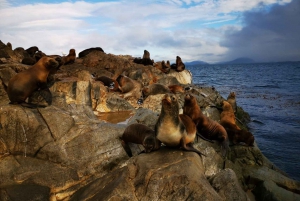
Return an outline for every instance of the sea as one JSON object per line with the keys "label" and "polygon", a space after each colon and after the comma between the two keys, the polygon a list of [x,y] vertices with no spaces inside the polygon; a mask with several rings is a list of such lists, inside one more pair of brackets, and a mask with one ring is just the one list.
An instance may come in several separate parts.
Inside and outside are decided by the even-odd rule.
{"label": "sea", "polygon": [[185,67],[193,74],[193,84],[201,86],[213,86],[226,99],[230,92],[234,91],[236,94],[237,105],[243,108],[251,117],[251,121],[248,125],[255,138],[256,143],[264,155],[274,164],[289,175],[293,179],[300,181],[300,62],[282,62],[278,63],[263,63],[241,64],[194,65]]}

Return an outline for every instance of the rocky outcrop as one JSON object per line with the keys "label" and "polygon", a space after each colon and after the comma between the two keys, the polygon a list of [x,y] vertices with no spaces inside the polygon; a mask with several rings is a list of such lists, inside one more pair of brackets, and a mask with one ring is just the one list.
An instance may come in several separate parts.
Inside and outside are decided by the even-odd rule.
{"label": "rocky outcrop", "polygon": [[[52,96],[52,103],[44,108],[29,109],[18,105],[10,105],[5,90],[9,79],[15,74],[29,67],[21,64],[17,60],[13,60],[9,63],[0,65],[0,200],[185,200],[248,200],[255,195],[255,200],[299,200],[300,183],[289,178],[265,158],[257,146],[251,147],[240,145],[232,146],[227,158],[223,159],[220,154],[220,146],[217,142],[211,143],[198,138],[193,146],[208,156],[203,158],[194,153],[163,147],[157,151],[146,154],[139,154],[144,147],[133,144],[130,145],[134,156],[130,159],[123,148],[119,139],[127,125],[109,123],[98,119],[94,114],[105,112],[130,111],[132,117],[128,120],[128,124],[141,123],[153,128],[160,114],[162,94],[150,95],[144,100],[142,105],[138,104],[136,98],[123,98],[120,91],[111,91],[99,81],[95,81],[91,74],[99,72],[113,78],[121,72],[145,86],[149,84],[149,80],[166,85],[170,85],[174,83],[183,85],[193,93],[204,114],[216,121],[220,121],[220,113],[218,109],[223,99],[219,93],[210,87],[198,87],[191,84],[191,74],[186,70],[179,72],[170,72],[167,76],[154,67],[135,64],[131,57],[117,56],[98,51],[92,51],[80,60],[76,60],[74,64],[63,66],[56,74],[49,77],[49,85]],[[184,94],[178,93],[179,103],[182,107]],[[36,100],[43,99],[41,91],[37,91]],[[238,112],[241,117],[247,116],[240,107]]]}

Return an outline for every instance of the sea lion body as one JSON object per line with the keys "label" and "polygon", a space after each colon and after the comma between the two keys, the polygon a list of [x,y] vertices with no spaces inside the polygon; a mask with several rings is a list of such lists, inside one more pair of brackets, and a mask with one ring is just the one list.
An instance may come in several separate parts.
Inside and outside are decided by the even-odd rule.
{"label": "sea lion body", "polygon": [[123,133],[122,137],[121,138],[124,149],[125,149],[129,156],[133,156],[130,149],[128,143],[142,144],[144,146],[146,154],[147,153],[156,150],[160,148],[160,140],[156,139],[154,130],[145,125],[137,123],[128,126]]}
{"label": "sea lion body", "polygon": [[230,93],[227,98],[227,102],[231,105],[234,112],[235,114],[237,111],[237,110],[236,96],[235,92],[230,92]]}
{"label": "sea lion body", "polygon": [[138,99],[142,96],[141,87],[141,83],[128,77],[123,75],[119,75],[116,80],[118,83],[119,90],[122,92],[124,98],[133,97],[137,98]]}
{"label": "sea lion body", "polygon": [[170,93],[170,92],[169,88],[164,85],[156,83],[154,84],[153,84],[146,86],[142,89],[143,97],[145,98],[149,96],[149,95],[153,95],[160,94]]}
{"label": "sea lion body", "polygon": [[133,91],[134,85],[133,80],[128,77],[123,75],[119,75],[116,80],[118,82],[119,88],[122,93],[126,93],[131,91],[132,89]]}
{"label": "sea lion body", "polygon": [[170,63],[168,60],[166,64],[164,60],[160,62],[156,62],[154,65],[154,67],[155,67],[162,72],[166,74],[167,74],[169,73],[171,68]]}
{"label": "sea lion body", "polygon": [[70,49],[69,52],[69,54],[61,59],[63,59],[64,66],[65,65],[69,64],[74,63],[74,62],[76,58],[76,53],[75,49]]}
{"label": "sea lion body", "polygon": [[221,117],[220,122],[220,124],[224,127],[227,132],[229,139],[233,144],[237,144],[241,142],[242,142],[249,146],[253,146],[254,142],[254,137],[252,133],[248,131],[240,129],[238,126],[239,125],[236,125],[234,112],[230,103],[226,101],[223,101],[223,105],[222,108],[223,110],[220,116]]}
{"label": "sea lion body", "polygon": [[209,139],[210,140],[215,140],[221,143],[222,153],[222,157],[226,156],[227,150],[229,150],[229,141],[227,133],[224,127],[217,122],[205,116],[202,112],[197,102],[195,97],[190,94],[186,94],[185,99],[183,110],[183,114],[184,114],[190,117],[196,125],[197,131],[198,132],[205,138]]}
{"label": "sea lion body", "polygon": [[185,70],[185,64],[184,64],[179,56],[176,56],[176,64],[172,64],[171,67],[173,69],[177,71],[177,72],[181,72],[181,71]]}
{"label": "sea lion body", "polygon": [[100,81],[105,85],[103,86],[107,86],[108,87],[110,91],[117,91],[119,88],[118,82],[115,80],[106,76],[101,76],[99,77],[98,77],[94,80],[99,81]]}
{"label": "sea lion body", "polygon": [[172,147],[180,147],[187,151],[192,151],[197,153],[200,155],[204,155],[199,151],[192,146],[192,142],[194,141],[196,134],[196,127],[194,123],[191,118],[183,114],[179,115],[179,106],[178,101],[175,95],[171,94],[165,94],[162,100],[162,108],[157,122],[155,126],[155,133],[158,140],[159,140],[167,146]]}
{"label": "sea lion body", "polygon": [[184,87],[179,85],[172,85],[168,86],[169,90],[173,93],[175,94],[176,93],[184,93],[185,91]]}
{"label": "sea lion body", "polygon": [[30,68],[17,74],[10,79],[7,90],[8,96],[12,104],[20,103],[24,103],[27,98],[35,91],[39,89],[43,89],[47,87],[47,78],[51,70],[57,68],[58,64],[58,63],[55,59],[47,57],[43,57],[35,64]]}
{"label": "sea lion body", "polygon": [[38,50],[39,52],[39,48],[35,46],[33,46],[25,50],[31,57],[34,57],[34,55]]}

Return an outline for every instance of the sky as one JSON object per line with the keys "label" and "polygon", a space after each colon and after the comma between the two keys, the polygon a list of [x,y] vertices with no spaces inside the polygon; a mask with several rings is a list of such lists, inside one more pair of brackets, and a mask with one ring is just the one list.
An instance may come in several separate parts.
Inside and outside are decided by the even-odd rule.
{"label": "sky", "polygon": [[36,0],[0,0],[0,40],[4,43],[10,42],[14,48],[21,47],[26,49],[32,46],[36,46],[47,54],[67,54],[71,48],[76,49],[77,54],[82,50],[92,47],[101,47],[107,53],[118,55],[131,55],[135,57],[142,57],[145,49],[150,52],[150,58],[156,61],[167,60],[175,63],[176,56],[180,56],[183,62],[199,60],[211,63],[233,60],[240,57],[247,57],[259,62],[288,61],[300,61],[300,0],[155,0],[108,0],[100,1],[90,0],[86,1]]}

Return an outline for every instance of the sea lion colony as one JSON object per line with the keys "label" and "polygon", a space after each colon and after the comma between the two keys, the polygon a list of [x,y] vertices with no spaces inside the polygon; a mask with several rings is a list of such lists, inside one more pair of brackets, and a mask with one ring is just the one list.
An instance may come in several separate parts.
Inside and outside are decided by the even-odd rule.
{"label": "sea lion colony", "polygon": [[[142,124],[137,124],[129,125],[125,130],[121,138],[123,146],[129,156],[132,156],[128,143],[135,143],[143,145],[146,153],[160,149],[161,142],[165,145],[171,147],[177,147],[187,151],[193,151],[200,155],[205,155],[193,147],[194,140],[197,134],[209,140],[216,140],[221,143],[223,157],[229,149],[229,139],[235,144],[242,142],[251,147],[254,142],[254,137],[250,132],[242,130],[235,124],[235,119],[236,106],[235,93],[232,91],[228,97],[228,102],[224,101],[223,106],[224,111],[221,115],[221,124],[210,119],[202,114],[201,110],[192,94],[186,92],[185,86],[177,85],[171,85],[167,86],[155,83],[155,81],[150,85],[143,87],[141,83],[126,76],[121,74],[115,75],[116,79],[105,76],[95,77],[95,80],[101,82],[113,92],[119,91],[124,98],[131,97],[135,97],[142,104],[141,98],[145,98],[150,95],[161,94],[165,94],[162,100],[162,106],[160,114],[154,130]],[[76,56],[75,49],[70,49],[69,55],[62,57],[55,55],[46,55],[35,46],[25,50],[29,57],[22,61],[33,66],[27,70],[19,73],[10,79],[7,89],[7,91],[11,104],[20,104],[27,107],[33,107],[24,101],[35,91],[47,89],[47,80],[49,73],[55,73],[61,65],[65,65],[74,63]],[[150,58],[150,54],[146,49],[142,59],[135,58],[133,62],[145,65],[151,65],[167,75],[172,68],[178,72],[185,70],[185,66],[180,57],[176,56],[176,64],[170,65],[170,61],[155,63]],[[178,99],[175,93],[185,94],[183,114],[179,114],[179,108]],[[105,52],[100,48],[90,48],[79,53],[82,57],[93,51],[100,51]],[[231,110],[233,105],[235,111]],[[230,105],[231,109],[227,109]]]}

